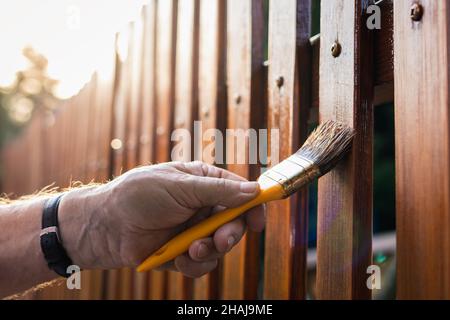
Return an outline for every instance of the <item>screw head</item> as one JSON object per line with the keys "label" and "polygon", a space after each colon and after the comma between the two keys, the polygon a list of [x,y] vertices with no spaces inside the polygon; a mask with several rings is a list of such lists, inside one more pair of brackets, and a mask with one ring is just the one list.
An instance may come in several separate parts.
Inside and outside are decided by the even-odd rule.
{"label": "screw head", "polygon": [[336,58],[341,54],[342,48],[339,42],[335,41],[331,48],[331,52],[332,56]]}
{"label": "screw head", "polygon": [[283,76],[279,76],[276,80],[276,84],[278,88],[281,88],[284,84],[284,78]]}
{"label": "screw head", "polygon": [[424,10],[422,5],[418,3],[414,3],[411,7],[410,16],[413,21],[419,21],[422,19]]}
{"label": "screw head", "polygon": [[234,101],[236,105],[237,103],[237,105],[241,103],[242,99],[242,96],[238,94],[236,96],[235,94]]}

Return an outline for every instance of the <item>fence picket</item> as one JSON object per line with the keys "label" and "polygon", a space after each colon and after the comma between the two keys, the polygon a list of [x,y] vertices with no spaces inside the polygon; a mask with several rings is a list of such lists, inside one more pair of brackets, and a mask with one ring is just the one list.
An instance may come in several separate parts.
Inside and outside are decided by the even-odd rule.
{"label": "fence picket", "polygon": [[372,179],[373,103],[372,42],[373,34],[366,28],[364,16],[359,13],[364,12],[367,1],[351,1],[339,0],[323,2],[321,8],[321,33],[319,99],[319,109],[320,121],[325,121],[330,119],[340,121],[354,128],[356,133],[351,154],[334,169],[319,180],[318,189],[317,291],[317,298],[322,299],[368,299],[372,296],[366,285],[367,269],[372,261],[371,241],[372,235]]}

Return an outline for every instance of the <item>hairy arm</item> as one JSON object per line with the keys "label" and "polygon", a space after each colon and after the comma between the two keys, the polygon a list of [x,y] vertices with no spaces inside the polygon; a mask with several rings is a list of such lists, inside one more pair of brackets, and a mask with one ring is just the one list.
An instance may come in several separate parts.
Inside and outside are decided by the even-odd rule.
{"label": "hairy arm", "polygon": [[[225,208],[238,206],[254,198],[259,192],[258,183],[249,182],[227,171],[200,162],[184,163],[173,162],[133,169],[110,182],[105,184],[75,189],[65,193],[61,200],[58,213],[59,233],[63,245],[73,263],[83,269],[112,269],[124,267],[134,267],[178,233],[214,213]],[[0,204],[0,297],[17,293],[41,283],[57,278],[57,274],[48,268],[40,247],[40,237],[42,213],[45,202],[48,196],[16,201],[10,204]],[[164,265],[162,269],[178,271],[189,277],[198,277],[213,270],[217,265],[217,261],[237,244],[243,235],[247,226],[254,231],[262,231],[265,221],[262,206],[249,211],[246,215],[224,225],[209,237],[194,241],[187,252]]]}
{"label": "hairy arm", "polygon": [[21,201],[8,205],[0,205],[0,293],[0,297],[24,290],[37,284],[48,281],[56,277],[55,275],[47,266],[40,248],[39,235],[40,231],[42,211],[45,199],[40,199]]}
{"label": "hairy arm", "polygon": [[[26,200],[20,200],[7,204],[0,204],[0,297],[23,291],[38,284],[55,279],[59,276],[47,267],[40,245],[40,235],[42,219],[42,213],[45,202],[49,196],[36,196]],[[63,244],[75,263],[78,259],[78,254],[76,248],[78,228],[85,225],[85,218],[81,209],[85,194],[92,192],[92,188],[74,190],[64,196],[60,205],[59,216],[60,232]]]}

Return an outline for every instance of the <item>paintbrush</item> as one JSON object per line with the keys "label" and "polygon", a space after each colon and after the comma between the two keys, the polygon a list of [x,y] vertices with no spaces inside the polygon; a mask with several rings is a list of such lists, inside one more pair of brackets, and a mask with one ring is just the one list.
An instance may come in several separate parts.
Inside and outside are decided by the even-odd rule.
{"label": "paintbrush", "polygon": [[159,266],[186,252],[193,241],[209,236],[221,226],[233,220],[253,207],[267,202],[286,198],[314,180],[325,174],[332,169],[350,148],[352,139],[354,135],[354,130],[341,123],[331,121],[327,121],[316,128],[297,152],[268,170],[259,177],[260,192],[256,198],[238,207],[228,209],[213,215],[194,226],[177,235],[159,249],[138,266],[137,271],[141,272],[149,270]]}

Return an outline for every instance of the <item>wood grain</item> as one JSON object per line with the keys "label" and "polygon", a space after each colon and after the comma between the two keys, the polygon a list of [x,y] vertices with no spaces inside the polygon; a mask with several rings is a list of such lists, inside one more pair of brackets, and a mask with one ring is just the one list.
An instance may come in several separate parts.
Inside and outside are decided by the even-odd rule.
{"label": "wood grain", "polygon": [[[377,30],[373,30],[373,79],[375,87],[374,92],[374,106],[394,101],[394,93],[393,86],[394,82],[393,63],[394,59],[393,52],[393,0],[384,0],[379,5],[381,12],[381,29]],[[312,56],[312,101],[313,113],[312,118],[313,122],[317,122],[318,115],[319,93],[319,71],[320,49],[320,34],[312,43]]]}
{"label": "wood grain", "polygon": [[[236,134],[245,130],[249,136],[253,134],[249,130],[253,130],[254,137],[257,137],[258,131],[263,125],[266,101],[264,65],[264,43],[265,37],[264,2],[260,0],[229,0],[227,11],[234,14],[228,15],[227,30],[227,72],[228,94],[228,122],[227,129],[235,129]],[[221,297],[225,299],[256,299],[257,295],[259,275],[259,234],[249,231],[238,245],[223,258],[222,290]],[[227,169],[245,178],[255,180],[259,175],[260,171],[256,163],[250,164],[249,151],[250,143],[254,144],[258,143],[254,138],[251,142],[247,136],[242,145],[239,137],[229,135],[227,139]],[[240,159],[242,154],[244,154],[244,159]]]}
{"label": "wood grain", "polygon": [[[226,110],[227,106],[226,87],[226,61],[225,57],[226,53],[226,1],[220,0],[200,0],[199,60],[199,79],[198,83],[199,97],[199,120],[202,121],[203,134],[209,129],[216,129],[223,133],[226,125]],[[203,277],[194,281],[194,299],[215,299],[219,297],[220,270],[220,262],[218,269]],[[221,150],[217,149],[214,155],[209,154],[206,158],[201,154],[194,154],[199,159],[211,163],[222,164],[224,159],[220,157]],[[196,142],[204,147],[216,144],[212,141],[215,137],[215,133],[210,138],[203,141]]]}
{"label": "wood grain", "polygon": [[[133,77],[135,53],[135,37],[136,31],[134,22],[129,22],[127,29],[122,32],[124,44],[126,47],[126,56],[124,59],[124,66],[121,75],[121,86],[120,88],[123,100],[122,99],[123,105],[122,106],[124,114],[123,119],[120,119],[122,128],[124,128],[123,136],[121,140],[123,143],[123,155],[121,167],[123,173],[131,169],[133,165],[132,162],[136,160],[135,150],[135,146],[130,146],[130,138],[133,144],[135,143],[135,139],[137,127],[134,119],[136,111],[132,109],[137,109],[137,105],[132,106]],[[119,270],[118,291],[118,298],[124,300],[128,300],[132,298],[134,278],[133,280],[134,272],[131,268],[123,268]]]}
{"label": "wood grain", "polygon": [[[111,170],[112,176],[118,176],[122,173],[126,160],[125,156],[126,152],[126,135],[128,90],[129,78],[130,74],[129,69],[130,64],[129,59],[128,50],[130,46],[129,33],[129,29],[126,29],[116,36],[117,59],[116,57],[116,75],[114,95],[113,110],[112,139],[119,143],[112,151],[112,168]],[[127,298],[129,286],[130,271],[108,270],[107,275],[106,299],[112,299]]]}
{"label": "wood grain", "polygon": [[[97,103],[98,83],[98,76],[95,72],[87,85],[89,89],[89,95],[87,98],[87,103],[83,104],[83,112],[85,116],[87,136],[86,145],[86,159],[82,160],[83,166],[83,174],[85,182],[95,181],[96,175],[98,154],[97,151],[99,148],[99,140],[97,139],[101,118],[96,118],[100,115],[96,112],[98,107]],[[93,300],[98,300],[102,298],[102,284],[103,279],[101,270],[88,270],[82,272],[82,288],[80,294],[80,299]],[[63,123],[62,121],[58,121],[55,123]],[[60,136],[56,132],[55,135]],[[61,129],[57,129],[59,132]]]}
{"label": "wood grain", "polygon": [[[156,58],[155,104],[156,133],[155,138],[155,162],[159,163],[170,161],[171,144],[170,139],[173,127],[173,117],[175,86],[175,63],[177,20],[177,0],[165,0],[157,2],[156,25]],[[165,299],[167,293],[168,277],[166,272],[151,271],[150,276],[150,297],[153,299]]]}
{"label": "wood grain", "polygon": [[[373,35],[365,26],[365,16],[359,12],[365,12],[364,5],[367,1],[352,1],[338,0],[321,3],[321,28],[319,108],[321,122],[330,119],[340,121],[355,129],[356,133],[353,143],[352,153],[347,157],[333,170],[319,180],[318,191],[318,207],[317,280],[316,287],[318,299],[368,299],[372,296],[366,285],[366,270],[372,260],[371,242],[372,232],[372,162],[373,118],[372,102],[373,96],[373,76],[371,68],[373,61],[372,51]],[[342,46],[342,54],[336,58],[332,56],[330,48],[336,41]]]}
{"label": "wood grain", "polygon": [[[283,0],[270,2],[269,21],[269,30],[268,117],[268,126],[270,130],[279,130],[279,141],[270,141],[270,155],[273,160],[278,151],[280,161],[297,151],[302,141],[306,138],[310,91],[309,85],[311,56],[309,42],[311,5],[311,1]],[[307,222],[307,190],[303,190],[287,199],[268,204],[265,244],[264,279],[264,299],[270,299],[305,298],[306,278]]]}
{"label": "wood grain", "polygon": [[[147,5],[142,8],[139,26],[142,28],[141,35],[141,43],[140,54],[136,55],[136,59],[140,59],[139,66],[139,77],[135,75],[135,84],[139,89],[135,88],[135,97],[139,97],[137,109],[139,109],[137,123],[139,129],[136,136],[137,152],[137,165],[148,165],[153,161],[154,117],[154,98],[155,60],[155,27],[156,1],[150,1]],[[133,295],[133,299],[142,300],[147,299],[149,288],[149,272],[141,273],[135,272],[134,276]]]}
{"label": "wood grain", "polygon": [[141,127],[139,121],[141,117],[142,88],[141,83],[143,55],[143,31],[144,24],[141,18],[131,24],[130,38],[131,43],[129,55],[130,55],[130,71],[129,104],[127,110],[128,115],[127,132],[127,139],[126,144],[127,148],[126,169],[129,170],[133,168],[138,164],[139,154],[139,150],[138,146]]}
{"label": "wood grain", "polygon": [[[175,135],[172,140],[175,145],[172,151],[181,150],[181,152],[173,152],[171,159],[175,161],[192,161],[193,143],[193,139],[189,138],[187,140],[183,133],[189,132],[192,137],[193,131],[193,124],[198,116],[198,48],[199,26],[199,0],[178,0],[176,55],[175,95],[174,124],[174,129],[178,132],[183,132],[181,136]],[[180,272],[169,272],[168,299],[191,299],[193,292],[193,278],[184,277]]]}
{"label": "wood grain", "polygon": [[150,0],[142,11],[142,18],[144,21],[143,47],[142,76],[141,86],[142,84],[142,108],[140,144],[139,161],[141,165],[148,164],[154,161],[154,157],[155,121],[154,117],[155,111],[155,81],[156,77],[155,72],[155,53],[156,47],[155,43],[156,33],[156,0]]}
{"label": "wood grain", "polygon": [[402,299],[450,299],[450,247],[449,236],[450,232],[449,145],[449,33],[450,4],[446,1],[420,0],[424,10],[423,20],[414,23],[410,18],[411,1],[400,0],[394,2],[395,84],[396,175],[397,247],[397,298]]}

